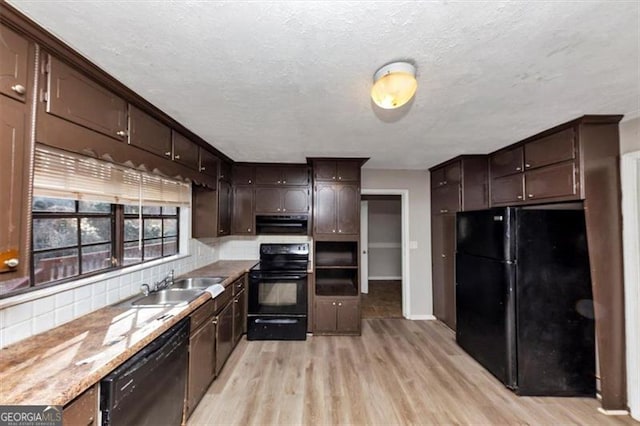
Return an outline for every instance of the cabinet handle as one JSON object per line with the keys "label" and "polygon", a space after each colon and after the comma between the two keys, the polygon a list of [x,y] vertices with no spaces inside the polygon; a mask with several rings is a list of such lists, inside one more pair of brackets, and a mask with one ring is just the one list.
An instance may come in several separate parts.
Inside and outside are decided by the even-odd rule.
{"label": "cabinet handle", "polygon": [[441,254],[441,255],[442,258],[446,258],[446,255],[445,254]]}
{"label": "cabinet handle", "polygon": [[174,159],[178,159],[179,160],[180,159],[180,155],[178,154],[174,156]]}
{"label": "cabinet handle", "polygon": [[525,168],[529,168],[532,166],[529,164],[525,164]]}
{"label": "cabinet handle", "polygon": [[335,180],[337,178],[334,176],[332,176],[332,180]]}
{"label": "cabinet handle", "polygon": [[342,233],[342,230],[340,229],[337,231],[340,233]]}
{"label": "cabinet handle", "polygon": [[338,306],[342,306],[342,303],[340,302],[339,301]]}
{"label": "cabinet handle", "polygon": [[11,89],[15,92],[20,95],[24,95],[26,93],[26,89],[23,85],[17,84],[11,87]]}
{"label": "cabinet handle", "polygon": [[279,208],[277,208],[278,213],[280,211],[282,210]]}
{"label": "cabinet handle", "polygon": [[519,200],[520,200],[524,197],[522,195],[518,195],[516,198]]}
{"label": "cabinet handle", "polygon": [[4,263],[7,267],[12,268],[16,268],[19,264],[19,259],[15,258],[10,258],[12,259],[5,260]]}
{"label": "cabinet handle", "polygon": [[520,166],[516,167],[515,171],[516,170],[517,171],[521,171],[522,169]]}
{"label": "cabinet handle", "polygon": [[252,182],[251,178],[250,180],[249,178],[248,183],[251,184]]}
{"label": "cabinet handle", "polygon": [[337,231],[334,229],[331,231],[334,233]]}
{"label": "cabinet handle", "polygon": [[123,130],[121,130],[116,132],[116,135],[120,137],[125,137],[127,136],[127,132]]}
{"label": "cabinet handle", "polygon": [[171,156],[171,152],[169,151],[168,151],[163,154],[166,156]]}
{"label": "cabinet handle", "polygon": [[333,302],[332,305],[335,306],[336,306],[336,302]]}
{"label": "cabinet handle", "polygon": [[339,175],[338,180],[342,180],[342,177],[340,176]]}
{"label": "cabinet handle", "polygon": [[528,198],[532,198],[535,196],[532,194],[528,194]]}
{"label": "cabinet handle", "polygon": [[236,298],[234,301],[234,303],[239,303],[239,299]]}
{"label": "cabinet handle", "polygon": [[251,232],[251,228],[247,228],[247,232]]}
{"label": "cabinet handle", "polygon": [[212,320],[212,324],[217,325],[218,322],[217,319],[213,319],[215,320]]}
{"label": "cabinet handle", "polygon": [[200,167],[200,171],[203,172],[201,171],[206,171],[206,167]]}
{"label": "cabinet handle", "polygon": [[448,209],[442,209],[441,208],[440,213],[448,213]]}
{"label": "cabinet handle", "polygon": [[283,180],[282,183],[285,184],[287,183],[286,180]]}
{"label": "cabinet handle", "polygon": [[276,182],[279,184],[281,184],[281,181],[279,180]]}
{"label": "cabinet handle", "polygon": [[446,185],[447,183],[446,179],[444,182],[443,180],[443,185]]}

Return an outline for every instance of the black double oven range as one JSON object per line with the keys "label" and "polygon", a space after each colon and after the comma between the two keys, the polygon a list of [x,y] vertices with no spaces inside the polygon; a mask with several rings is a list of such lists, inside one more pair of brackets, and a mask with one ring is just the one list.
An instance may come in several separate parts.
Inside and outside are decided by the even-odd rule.
{"label": "black double oven range", "polygon": [[308,286],[307,273],[309,261],[309,246],[306,242],[292,244],[260,244],[260,263],[253,267],[249,272],[247,340],[306,340],[308,303]]}

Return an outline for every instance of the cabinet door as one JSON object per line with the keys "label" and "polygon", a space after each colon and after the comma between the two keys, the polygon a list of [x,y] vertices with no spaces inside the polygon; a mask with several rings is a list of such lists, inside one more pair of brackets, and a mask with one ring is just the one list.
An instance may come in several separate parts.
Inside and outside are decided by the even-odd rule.
{"label": "cabinet door", "polygon": [[445,295],[444,260],[445,256],[444,229],[444,215],[440,214],[431,215],[432,260],[433,306],[434,314],[439,320],[444,321],[446,315],[445,302]]}
{"label": "cabinet door", "polygon": [[218,205],[218,195],[217,191],[204,187],[193,185],[192,188],[192,238],[212,238],[218,236],[217,207]]}
{"label": "cabinet door", "polygon": [[456,220],[455,214],[444,214],[442,217],[442,223],[443,255],[442,259],[443,277],[443,294],[444,310],[442,319],[444,323],[454,330],[456,329],[456,313],[455,290],[455,256],[456,234],[455,230]]}
{"label": "cabinet door", "polygon": [[171,158],[172,153],[171,134],[171,129],[159,121],[130,104],[129,115],[129,144],[160,156]]}
{"label": "cabinet door", "polygon": [[360,333],[360,308],[359,299],[355,298],[356,299],[347,299],[337,300],[337,310],[336,319],[337,323],[336,328],[336,332],[347,333]]}
{"label": "cabinet door", "polygon": [[79,396],[66,406],[63,408],[62,419],[62,423],[65,425],[83,426],[96,425],[98,424],[97,418],[98,396],[97,385],[94,385]]}
{"label": "cabinet door", "polygon": [[255,210],[256,214],[275,213],[281,213],[281,189],[272,187],[258,187],[255,191]]}
{"label": "cabinet door", "polygon": [[360,200],[359,187],[356,185],[340,185],[336,187],[337,193],[337,221],[338,233],[345,234],[359,234],[360,230],[360,218],[359,213]]}
{"label": "cabinet door", "polygon": [[440,214],[456,212],[460,210],[460,186],[455,184],[450,185],[445,185],[437,188],[433,188],[431,192],[432,194],[432,214]]}
{"label": "cabinet door", "polygon": [[461,190],[461,209],[466,211],[486,209],[489,205],[488,174],[488,157],[482,158],[463,159],[463,180]]}
{"label": "cabinet door", "polygon": [[232,167],[230,163],[226,161],[220,160],[219,165],[219,179],[225,180],[231,183]]}
{"label": "cabinet door", "polygon": [[97,83],[53,57],[49,56],[48,92],[47,112],[56,116],[88,128],[119,140],[124,140],[127,133],[127,106],[126,102]]}
{"label": "cabinet door", "polygon": [[314,180],[319,181],[335,181],[337,176],[336,163],[335,161],[325,160],[321,160],[317,161],[313,161],[313,166]]}
{"label": "cabinet door", "polygon": [[575,158],[575,143],[574,128],[569,128],[554,134],[550,135],[538,140],[527,143],[524,146],[525,169],[531,169],[570,160]]}
{"label": "cabinet door", "polygon": [[336,221],[337,207],[337,202],[336,191],[333,184],[317,184],[315,190],[315,203],[314,210],[315,214],[314,221],[314,225],[315,233],[320,234],[329,234],[336,233],[337,219]]}
{"label": "cabinet door", "polygon": [[294,185],[305,186],[309,184],[309,172],[307,166],[287,166],[282,168],[282,184],[287,185]]}
{"label": "cabinet door", "polygon": [[[26,104],[13,100],[0,94],[0,105],[2,113],[0,117],[0,146],[2,154],[0,158],[0,199],[5,207],[0,210],[0,273],[10,273],[12,278],[16,275],[26,275],[26,269],[25,265],[26,255],[21,248],[22,233],[25,227],[23,221],[27,213],[25,203],[27,189],[23,181],[25,166],[25,152],[28,117]],[[7,280],[8,276],[2,276],[2,280]]]}
{"label": "cabinet door", "polygon": [[523,171],[523,148],[521,146],[514,148],[500,151],[494,154],[490,158],[490,169],[491,177],[495,178],[521,172]]}
{"label": "cabinet door", "polygon": [[189,345],[189,365],[188,378],[187,401],[187,417],[192,413],[208,388],[214,373],[214,364],[213,366],[216,328],[212,320],[208,319],[205,324],[191,335]]}
{"label": "cabinet door", "polygon": [[575,198],[578,194],[575,173],[575,168],[573,161],[557,164],[525,172],[525,192],[527,200],[532,200],[562,197]]}
{"label": "cabinet door", "polygon": [[446,185],[453,184],[457,184],[461,182],[461,161],[457,161],[453,163],[446,166],[444,170],[445,175],[444,184]]}
{"label": "cabinet door", "polygon": [[5,26],[0,24],[0,93],[22,102],[26,102],[28,87],[28,76],[27,78],[29,59],[29,42],[25,39]]}
{"label": "cabinet door", "polygon": [[255,234],[254,225],[254,210],[253,206],[254,194],[254,190],[253,186],[238,186],[233,188],[233,198],[232,231],[233,234]]}
{"label": "cabinet door", "polygon": [[198,170],[198,164],[199,146],[194,143],[182,135],[176,132],[173,132],[173,160],[194,170]]}
{"label": "cabinet door", "polygon": [[216,376],[219,374],[223,366],[233,349],[233,306],[234,304],[232,300],[220,313],[218,317],[216,333]]}
{"label": "cabinet door", "polygon": [[234,185],[252,185],[255,180],[254,173],[255,175],[255,169],[253,166],[239,165],[234,165],[232,168],[232,181]]}
{"label": "cabinet door", "polygon": [[335,300],[320,299],[316,299],[314,305],[314,332],[335,332],[337,329],[337,313],[336,315],[337,304]]}
{"label": "cabinet door", "polygon": [[234,323],[233,328],[234,332],[234,346],[239,341],[242,336],[244,328],[244,321],[246,321],[246,317],[244,316],[245,308],[245,289],[239,293],[235,296],[233,303],[233,313]]}
{"label": "cabinet door", "polygon": [[523,173],[514,175],[493,179],[491,185],[491,199],[492,205],[499,204],[515,203],[523,201],[524,179]]}
{"label": "cabinet door", "polygon": [[218,235],[222,236],[225,235],[229,235],[231,231],[231,187],[229,182],[220,180],[218,186]]}
{"label": "cabinet door", "polygon": [[282,184],[282,172],[280,166],[262,165],[256,167],[255,172],[256,176],[255,179],[257,185],[277,185]]}
{"label": "cabinet door", "polygon": [[309,190],[305,188],[284,188],[281,190],[282,196],[282,211],[286,213],[307,213],[309,209]]}
{"label": "cabinet door", "polygon": [[432,170],[430,173],[431,187],[434,188],[445,185],[446,184],[445,173],[445,166]]}
{"label": "cabinet door", "polygon": [[360,182],[360,161],[336,161],[336,172],[338,181],[347,182]]}
{"label": "cabinet door", "polygon": [[218,167],[219,161],[217,157],[208,151],[200,147],[200,164],[199,171],[217,179],[218,177]]}

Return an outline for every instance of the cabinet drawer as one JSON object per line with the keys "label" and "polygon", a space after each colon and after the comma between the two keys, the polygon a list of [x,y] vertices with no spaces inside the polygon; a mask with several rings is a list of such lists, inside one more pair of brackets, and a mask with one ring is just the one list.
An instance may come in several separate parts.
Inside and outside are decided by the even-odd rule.
{"label": "cabinet drawer", "polygon": [[432,195],[432,214],[440,214],[456,212],[460,210],[460,189],[459,185],[446,185],[441,187],[432,189],[431,193]]}
{"label": "cabinet drawer", "polygon": [[524,174],[520,174],[503,177],[497,179],[493,179],[491,185],[491,199],[492,205],[497,204],[517,203],[523,201]]}
{"label": "cabinet drawer", "polygon": [[233,291],[233,285],[228,285],[225,289],[223,293],[219,295],[213,300],[215,303],[215,312],[218,312],[224,308],[229,302],[233,297],[234,292]]}
{"label": "cabinet drawer", "polygon": [[530,142],[524,145],[525,169],[531,169],[557,163],[575,158],[575,142],[574,129],[570,128],[535,141]]}
{"label": "cabinet drawer", "polygon": [[521,146],[516,148],[500,151],[490,156],[490,169],[491,177],[494,178],[500,177],[516,173],[522,172],[524,164],[523,159],[523,149]]}
{"label": "cabinet drawer", "polygon": [[216,305],[213,299],[207,301],[191,314],[191,330],[194,331],[210,317],[215,313],[215,309]]}
{"label": "cabinet drawer", "polygon": [[50,57],[50,68],[48,84],[48,91],[47,112],[51,114],[122,141],[126,135],[127,124],[126,120],[127,114],[127,105],[125,101],[82,74],[53,57]]}
{"label": "cabinet drawer", "polygon": [[525,192],[527,200],[531,200],[564,197],[574,197],[577,193],[577,188],[574,162],[571,161],[563,163],[557,164],[534,170],[525,172]]}

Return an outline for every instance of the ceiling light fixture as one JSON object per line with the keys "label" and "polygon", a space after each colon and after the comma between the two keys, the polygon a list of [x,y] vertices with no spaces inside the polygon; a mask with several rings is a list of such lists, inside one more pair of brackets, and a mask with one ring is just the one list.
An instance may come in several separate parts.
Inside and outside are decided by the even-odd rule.
{"label": "ceiling light fixture", "polygon": [[401,107],[409,101],[414,95],[417,89],[416,72],[415,66],[407,62],[394,62],[381,67],[374,75],[374,84],[371,90],[371,96],[376,105],[384,109],[392,109]]}

